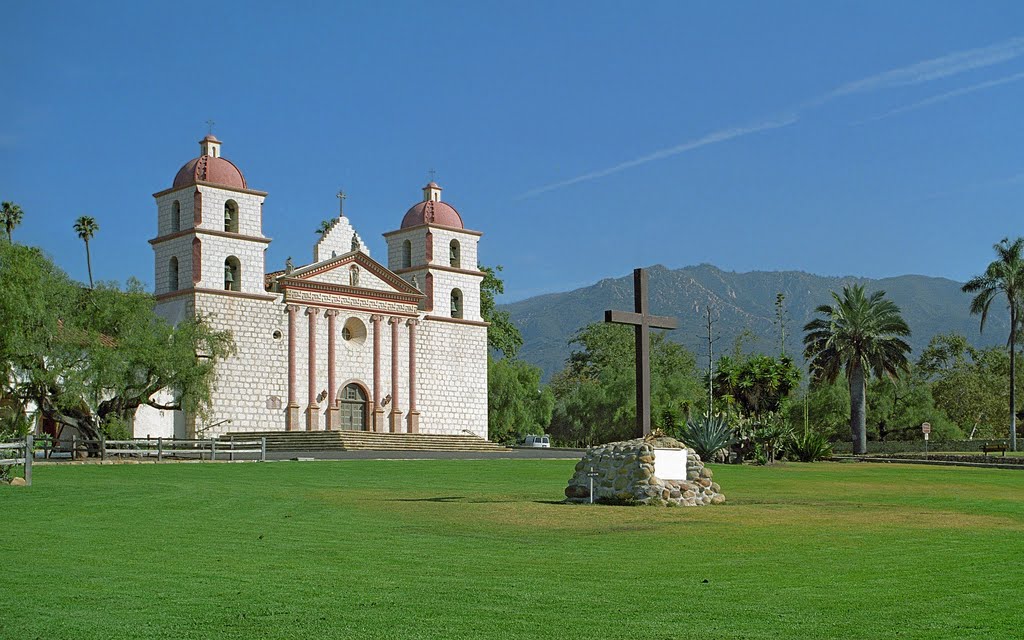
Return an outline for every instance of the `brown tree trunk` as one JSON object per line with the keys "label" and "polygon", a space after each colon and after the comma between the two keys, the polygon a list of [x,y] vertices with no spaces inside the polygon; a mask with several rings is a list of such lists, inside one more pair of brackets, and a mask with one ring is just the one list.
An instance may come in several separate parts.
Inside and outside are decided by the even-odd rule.
{"label": "brown tree trunk", "polygon": [[1018,319],[1015,305],[1011,302],[1010,311],[1011,318],[1010,339],[1010,415],[1010,447],[1011,451],[1017,451],[1016,440],[1015,378],[1016,332]]}
{"label": "brown tree trunk", "polygon": [[849,371],[850,409],[850,423],[853,454],[866,454],[866,398],[865,373],[860,362],[855,361]]}

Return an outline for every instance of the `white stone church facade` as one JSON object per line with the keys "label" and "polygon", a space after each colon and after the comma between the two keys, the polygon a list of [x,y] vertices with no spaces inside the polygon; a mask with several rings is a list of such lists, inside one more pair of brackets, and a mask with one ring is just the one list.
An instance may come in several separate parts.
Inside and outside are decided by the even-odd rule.
{"label": "white stone church facade", "polygon": [[423,200],[410,207],[396,230],[384,234],[387,245],[386,266],[374,260],[346,216],[338,215],[313,249],[312,262],[267,274],[264,255],[271,241],[262,232],[265,192],[250,188],[239,168],[221,156],[221,142],[210,134],[200,142],[201,155],[182,166],[171,188],[155,193],[158,223],[157,236],[149,241],[155,253],[156,312],[173,323],[197,315],[217,330],[231,330],[238,353],[218,364],[212,415],[205,421],[176,412],[149,410],[136,418],[135,436],[213,437],[228,432],[291,430],[354,429],[381,432],[487,436],[487,325],[480,316],[480,287],[484,276],[477,267],[477,245],[482,233],[466,229],[459,213],[441,199],[441,189],[434,181],[423,187]]}

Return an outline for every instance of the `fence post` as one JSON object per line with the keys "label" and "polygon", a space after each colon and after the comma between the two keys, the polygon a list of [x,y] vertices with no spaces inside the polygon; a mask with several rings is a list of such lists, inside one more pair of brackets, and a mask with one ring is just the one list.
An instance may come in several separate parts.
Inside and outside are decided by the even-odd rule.
{"label": "fence post", "polygon": [[101,461],[105,461],[107,456],[106,445],[106,439],[105,435],[101,434],[100,437],[100,441]]}
{"label": "fence post", "polygon": [[211,461],[215,461],[216,459],[217,445],[217,441],[215,438],[211,440]]}
{"label": "fence post", "polygon": [[158,437],[157,442],[158,447],[157,456],[157,460],[158,462],[162,461],[162,442],[163,438],[162,437]]}
{"label": "fence post", "polygon": [[77,436],[73,434],[71,441],[71,460],[74,461],[77,456]]}
{"label": "fence post", "polygon": [[261,446],[260,461],[265,463],[266,459],[266,436],[260,438],[261,442]]}
{"label": "fence post", "polygon": [[32,482],[32,465],[34,454],[33,448],[34,444],[33,440],[33,436],[30,434],[26,436],[25,443],[25,454],[24,477],[27,486],[31,486]]}

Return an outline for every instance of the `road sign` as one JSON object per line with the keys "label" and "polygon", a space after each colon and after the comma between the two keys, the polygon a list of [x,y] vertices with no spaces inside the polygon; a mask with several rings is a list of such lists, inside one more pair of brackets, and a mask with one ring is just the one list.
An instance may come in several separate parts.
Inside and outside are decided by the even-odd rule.
{"label": "road sign", "polygon": [[930,423],[926,422],[922,424],[921,429],[922,427],[922,432],[927,435],[931,432],[931,427]]}

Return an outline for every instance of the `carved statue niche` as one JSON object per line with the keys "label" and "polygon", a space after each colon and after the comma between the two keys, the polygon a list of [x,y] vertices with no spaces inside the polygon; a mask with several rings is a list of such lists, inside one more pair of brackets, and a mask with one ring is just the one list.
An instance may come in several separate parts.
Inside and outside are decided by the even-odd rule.
{"label": "carved statue niche", "polygon": [[350,286],[355,287],[359,287],[359,267],[353,264],[350,268]]}

